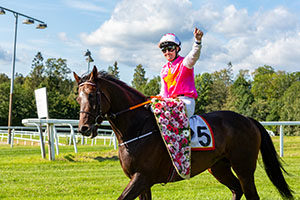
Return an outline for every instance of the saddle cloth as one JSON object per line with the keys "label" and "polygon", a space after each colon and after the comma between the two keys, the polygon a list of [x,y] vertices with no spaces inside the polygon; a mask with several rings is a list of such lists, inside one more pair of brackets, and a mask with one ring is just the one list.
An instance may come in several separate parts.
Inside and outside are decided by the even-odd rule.
{"label": "saddle cloth", "polygon": [[[214,142],[212,132],[210,126],[206,122],[201,116],[192,116],[189,121],[185,112],[185,105],[180,99],[176,98],[152,98],[151,106],[159,128],[161,133],[162,138],[165,144],[173,164],[178,174],[184,179],[190,178],[191,158],[191,150],[201,151],[202,150],[214,150]],[[191,124],[192,126],[188,125]]]}
{"label": "saddle cloth", "polygon": [[212,130],[210,126],[204,118],[200,115],[195,115],[189,118],[189,119],[191,134],[191,143],[192,151],[214,150],[215,149],[215,145],[214,136]]}

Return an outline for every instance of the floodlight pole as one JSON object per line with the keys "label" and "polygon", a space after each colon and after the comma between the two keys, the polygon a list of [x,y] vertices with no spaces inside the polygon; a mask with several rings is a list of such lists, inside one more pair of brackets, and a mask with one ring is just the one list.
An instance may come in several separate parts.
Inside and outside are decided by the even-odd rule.
{"label": "floodlight pole", "polygon": [[87,59],[88,65],[88,74],[90,70],[90,63],[95,61],[93,59],[91,56],[91,53],[88,48],[84,55],[85,56],[87,56],[86,61]]}
{"label": "floodlight pole", "polygon": [[11,132],[12,116],[13,100],[14,82],[15,69],[16,51],[16,47],[17,35],[17,31],[18,19],[19,15],[31,20],[40,22],[41,23],[37,28],[41,29],[42,28],[46,28],[47,26],[43,21],[36,19],[18,12],[5,8],[0,6],[0,8],[2,12],[1,14],[5,14],[5,11],[12,12],[15,17],[15,26],[14,35],[13,52],[12,61],[11,80],[10,92],[9,101],[9,105],[8,124],[8,136],[7,143],[10,144],[11,144]]}
{"label": "floodlight pole", "polygon": [[15,69],[16,51],[16,47],[17,33],[18,17],[18,13],[13,13],[15,16],[15,29],[14,36],[13,53],[12,63],[11,78],[10,94],[9,99],[9,108],[8,125],[9,129],[8,130],[8,136],[7,143],[10,144],[11,144],[11,130],[10,128],[12,120],[12,115],[13,99],[14,81]]}

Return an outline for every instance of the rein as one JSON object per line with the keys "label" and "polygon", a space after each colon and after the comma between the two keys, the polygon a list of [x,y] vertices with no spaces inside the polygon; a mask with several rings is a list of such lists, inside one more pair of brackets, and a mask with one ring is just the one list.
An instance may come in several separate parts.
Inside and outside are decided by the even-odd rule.
{"label": "rein", "polygon": [[111,113],[109,117],[114,118],[115,118],[119,115],[124,113],[138,108],[148,104],[151,103],[151,100],[150,100],[143,102],[139,104],[135,105],[123,110],[116,113]]}
{"label": "rein", "polygon": [[[84,85],[89,85],[93,86],[97,88],[97,94],[101,94],[99,96],[99,101],[97,105],[99,105],[99,113],[100,114],[96,115],[90,112],[86,111],[79,111],[79,113],[83,113],[88,114],[95,118],[95,126],[99,126],[101,125],[97,122],[99,118],[110,120],[108,119],[114,119],[119,115],[120,115],[129,111],[131,111],[138,108],[148,104],[151,103],[151,100],[146,101],[136,105],[130,107],[120,111],[116,113],[112,113],[112,112],[108,114],[103,115],[101,105],[101,95],[104,95],[106,99],[108,99],[109,100],[105,94],[100,90],[99,89],[96,84],[89,81],[87,81],[82,83],[78,86],[80,87]],[[154,98],[157,96],[150,96],[150,98]]]}
{"label": "rein", "polygon": [[[78,86],[80,87],[84,85],[89,85],[93,86],[97,88],[97,99],[98,101],[96,111],[100,110],[98,115],[96,115],[88,111],[84,111],[82,110],[78,112],[88,114],[95,118],[95,122],[94,126],[99,126],[102,124],[100,123],[99,125],[98,120],[99,118],[104,119],[115,119],[117,116],[122,114],[133,110],[139,108],[152,102],[153,101],[149,100],[146,101],[130,107],[120,111],[116,113],[112,113],[103,115],[101,105],[101,97],[103,94],[105,98],[109,101],[109,100],[105,94],[100,90],[99,89],[96,84],[89,81],[87,81],[82,83]],[[152,134],[153,134],[154,131],[151,131],[145,134],[129,140],[119,144],[120,147],[124,145],[126,145],[130,143],[148,136]],[[150,98],[154,98],[157,96],[150,96]],[[97,110],[98,106],[99,104],[99,110],[98,108]],[[98,97],[99,95],[99,99]]]}

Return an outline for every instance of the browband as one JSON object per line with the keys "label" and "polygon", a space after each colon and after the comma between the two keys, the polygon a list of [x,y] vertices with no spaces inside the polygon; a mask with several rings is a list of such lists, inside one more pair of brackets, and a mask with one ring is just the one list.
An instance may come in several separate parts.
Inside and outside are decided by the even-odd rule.
{"label": "browband", "polygon": [[80,87],[87,84],[90,85],[97,87],[95,86],[97,85],[89,81],[87,81],[82,83],[78,86]]}

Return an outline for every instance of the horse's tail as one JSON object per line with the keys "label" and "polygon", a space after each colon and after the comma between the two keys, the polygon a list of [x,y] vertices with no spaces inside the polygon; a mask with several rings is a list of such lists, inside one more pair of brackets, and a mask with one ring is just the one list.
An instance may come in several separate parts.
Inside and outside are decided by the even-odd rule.
{"label": "horse's tail", "polygon": [[260,149],[265,170],[269,178],[273,184],[278,190],[282,197],[286,199],[294,199],[292,192],[283,175],[282,171],[286,172],[281,163],[270,136],[269,135],[265,128],[257,121],[253,119],[252,119],[256,125],[259,129],[261,134],[261,144]]}

